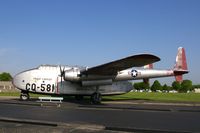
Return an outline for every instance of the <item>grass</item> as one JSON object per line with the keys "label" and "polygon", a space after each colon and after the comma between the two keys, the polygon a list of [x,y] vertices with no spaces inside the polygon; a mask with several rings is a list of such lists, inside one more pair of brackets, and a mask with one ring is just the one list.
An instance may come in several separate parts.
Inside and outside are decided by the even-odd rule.
{"label": "grass", "polygon": [[196,93],[155,93],[151,92],[153,93],[144,92],[140,93],[142,92],[131,92],[123,95],[113,96],[108,96],[104,97],[104,100],[110,100],[114,101],[119,100],[141,100],[154,101],[171,102],[200,102],[200,94]]}
{"label": "grass", "polygon": [[[128,100],[142,100],[153,101],[170,102],[200,102],[200,93],[157,93],[139,92],[131,92],[123,95],[111,96],[105,96],[103,97],[103,101],[111,101]],[[14,96],[18,97],[20,96],[20,92],[3,92],[5,93],[0,93],[0,96]],[[30,94],[30,96],[36,98],[40,96],[45,96],[47,95],[35,94]],[[71,99],[71,98],[66,96],[67,99]]]}
{"label": "grass", "polygon": [[1,91],[0,96],[20,96],[20,93],[18,92],[2,92]]}
{"label": "grass", "polygon": [[[18,92],[2,92],[1,91],[0,96],[9,96],[20,97],[20,94],[22,93]],[[47,95],[35,94],[30,93],[30,97],[35,97],[33,98],[41,96],[45,96]]]}

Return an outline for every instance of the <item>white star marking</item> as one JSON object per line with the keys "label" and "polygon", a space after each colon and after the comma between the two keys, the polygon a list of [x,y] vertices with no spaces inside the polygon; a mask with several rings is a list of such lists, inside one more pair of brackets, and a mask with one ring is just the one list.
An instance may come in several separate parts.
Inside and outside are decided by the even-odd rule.
{"label": "white star marking", "polygon": [[132,75],[133,77],[137,77],[138,73],[136,70],[132,70]]}

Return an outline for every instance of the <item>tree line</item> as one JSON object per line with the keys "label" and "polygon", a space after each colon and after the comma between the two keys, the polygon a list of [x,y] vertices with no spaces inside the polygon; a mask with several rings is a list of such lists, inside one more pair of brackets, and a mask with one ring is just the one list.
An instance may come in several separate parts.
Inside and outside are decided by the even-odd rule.
{"label": "tree line", "polygon": [[182,92],[184,93],[189,91],[193,91],[195,87],[199,87],[194,85],[192,85],[192,81],[190,80],[183,80],[183,82],[179,83],[181,82],[174,81],[171,86],[169,86],[166,84],[165,84],[162,86],[158,80],[155,80],[153,84],[152,85],[151,87],[149,83],[141,82],[134,83],[134,85],[133,85],[135,89],[139,91],[140,90],[148,91],[151,90],[153,92],[158,92],[156,91],[164,92],[168,92],[174,90],[178,92]]}
{"label": "tree line", "polygon": [[10,73],[4,72],[0,74],[0,81],[11,81],[12,79],[12,75],[11,77]]}

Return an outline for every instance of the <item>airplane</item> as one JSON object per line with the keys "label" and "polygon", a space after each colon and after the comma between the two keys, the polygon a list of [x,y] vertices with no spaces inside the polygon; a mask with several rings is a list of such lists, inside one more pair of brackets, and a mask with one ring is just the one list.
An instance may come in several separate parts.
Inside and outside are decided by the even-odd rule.
{"label": "airplane", "polygon": [[101,102],[102,96],[109,95],[115,95],[124,94],[130,92],[133,88],[129,81],[132,80],[146,79],[164,77],[175,76],[177,81],[182,81],[182,75],[189,72],[187,66],[186,57],[184,48],[179,47],[175,65],[173,69],[167,70],[143,69],[135,69],[132,67],[142,67],[160,61],[160,58],[154,55],[150,54],[140,54],[131,56],[100,65],[93,67],[64,66],[52,65],[40,65],[39,67],[24,71],[17,74],[15,76],[13,79],[13,84],[17,89],[21,90],[20,100],[27,100],[30,98],[29,93],[34,93],[54,95],[70,95],[74,96],[78,99],[82,99],[84,95],[85,96],[90,96],[92,103],[96,104]]}

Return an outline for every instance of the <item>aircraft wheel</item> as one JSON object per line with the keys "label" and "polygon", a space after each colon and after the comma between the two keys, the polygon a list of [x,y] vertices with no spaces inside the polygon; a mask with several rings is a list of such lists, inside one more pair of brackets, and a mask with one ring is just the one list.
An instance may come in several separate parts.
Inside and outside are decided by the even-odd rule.
{"label": "aircraft wheel", "polygon": [[30,97],[28,93],[21,93],[20,98],[20,99],[24,101],[29,100]]}
{"label": "aircraft wheel", "polygon": [[91,102],[94,104],[100,104],[102,99],[102,98],[100,93],[95,92],[91,97]]}

